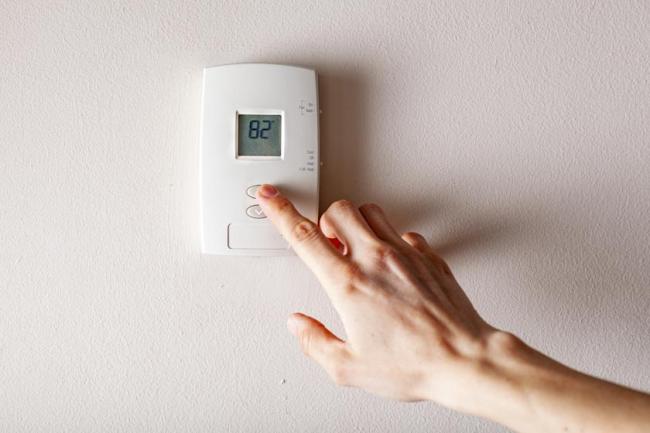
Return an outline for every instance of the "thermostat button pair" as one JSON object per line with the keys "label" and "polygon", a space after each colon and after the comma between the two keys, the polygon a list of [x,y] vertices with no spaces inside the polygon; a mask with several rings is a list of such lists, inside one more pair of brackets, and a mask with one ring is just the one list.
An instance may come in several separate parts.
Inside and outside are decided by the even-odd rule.
{"label": "thermostat button pair", "polygon": [[[250,217],[256,219],[262,219],[267,218],[263,211],[259,205],[250,205],[246,210],[246,214]],[[252,198],[256,199],[256,193],[260,186],[259,184],[251,186],[246,189],[246,195]]]}

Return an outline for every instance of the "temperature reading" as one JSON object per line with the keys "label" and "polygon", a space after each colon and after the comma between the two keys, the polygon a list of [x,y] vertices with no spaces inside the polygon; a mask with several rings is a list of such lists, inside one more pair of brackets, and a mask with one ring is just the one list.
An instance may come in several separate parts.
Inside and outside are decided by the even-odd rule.
{"label": "temperature reading", "polygon": [[249,127],[248,138],[253,139],[259,139],[257,138],[266,139],[270,139],[268,132],[272,129],[272,125],[274,121],[268,120],[263,120],[261,121],[264,125],[264,127],[260,128],[260,124],[260,120],[251,120],[249,123]]}
{"label": "temperature reading", "polygon": [[282,115],[238,114],[237,131],[237,153],[238,157],[282,157],[282,152],[281,137]]}

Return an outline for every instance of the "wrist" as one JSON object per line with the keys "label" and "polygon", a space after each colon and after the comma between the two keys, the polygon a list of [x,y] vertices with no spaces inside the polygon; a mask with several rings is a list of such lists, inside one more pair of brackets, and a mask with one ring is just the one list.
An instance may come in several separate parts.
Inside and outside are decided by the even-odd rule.
{"label": "wrist", "polygon": [[566,368],[536,351],[512,334],[501,331],[490,331],[481,342],[478,350],[473,350],[470,356],[465,356],[453,367],[459,369],[448,376],[453,382],[442,388],[435,386],[431,387],[434,391],[429,398],[450,408],[489,419],[519,430],[525,425],[529,430],[535,416],[535,409],[531,402],[531,391],[537,383],[545,381],[550,377],[557,374],[558,368]]}
{"label": "wrist", "polygon": [[468,388],[462,405],[457,409],[487,418],[518,431],[535,432],[560,431],[621,432],[637,432],[645,431],[650,422],[650,397],[645,394],[581,373],[551,359],[527,345],[513,335],[498,331],[487,337],[484,354],[474,364],[473,387]]}

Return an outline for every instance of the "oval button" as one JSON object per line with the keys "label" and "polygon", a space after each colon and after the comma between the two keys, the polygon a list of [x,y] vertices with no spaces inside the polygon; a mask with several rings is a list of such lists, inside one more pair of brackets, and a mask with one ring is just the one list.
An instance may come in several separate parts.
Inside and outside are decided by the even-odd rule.
{"label": "oval button", "polygon": [[257,184],[259,185],[254,185],[249,187],[246,189],[246,193],[249,197],[254,198],[256,198],[256,193],[259,188],[261,185]]}
{"label": "oval button", "polygon": [[251,205],[253,206],[249,206],[246,210],[246,213],[249,217],[257,219],[261,219],[266,218],[266,216],[263,211],[259,205]]}

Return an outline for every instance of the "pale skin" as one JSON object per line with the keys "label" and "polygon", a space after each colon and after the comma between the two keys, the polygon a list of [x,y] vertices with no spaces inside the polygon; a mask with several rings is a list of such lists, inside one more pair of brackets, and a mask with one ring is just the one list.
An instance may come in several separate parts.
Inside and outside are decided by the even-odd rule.
{"label": "pale skin", "polygon": [[296,312],[288,318],[288,329],[297,337],[304,353],[323,367],[336,384],[361,388],[384,397],[406,401],[429,400],[459,411],[487,418],[520,432],[650,432],[650,395],[595,378],[564,366],[528,346],[513,334],[494,328],[481,318],[446,264],[421,235],[414,233],[398,234],[378,205],[368,204],[357,207],[345,200],[334,202],[323,214],[317,224],[298,213],[292,203],[272,185],[263,185],[258,191],[257,197],[264,212],[319,280],[340,316],[346,335],[345,340],[335,335],[316,319]]}

